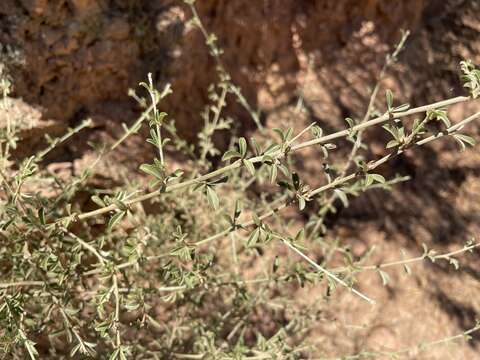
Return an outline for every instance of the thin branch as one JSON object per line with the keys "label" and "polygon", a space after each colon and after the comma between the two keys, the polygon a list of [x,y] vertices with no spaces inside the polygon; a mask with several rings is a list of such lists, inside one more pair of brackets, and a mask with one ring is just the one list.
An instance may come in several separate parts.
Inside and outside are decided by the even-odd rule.
{"label": "thin branch", "polygon": [[[380,73],[374,88],[370,96],[366,111],[362,120],[359,124],[362,124],[368,121],[372,113],[381,83],[390,65],[394,62],[397,55],[409,34],[408,31],[402,38],[392,56],[388,55]],[[340,177],[345,176],[362,144],[362,136],[365,129],[358,130],[354,144],[342,169],[340,173]],[[310,235],[310,236],[314,236],[318,231],[323,222],[325,215],[327,214],[338,195],[336,193],[332,193],[330,197],[325,202],[319,212],[319,217]]]}
{"label": "thin branch", "polygon": [[[414,143],[415,145],[420,146],[432,141],[451,134],[456,131],[460,130],[464,126],[480,117],[480,112],[479,112],[465,119],[457,124],[452,126],[444,132],[441,132]],[[356,178],[361,174],[355,172],[345,176],[339,177],[327,184],[310,191],[308,195],[310,198],[315,196],[328,190],[336,188]],[[251,220],[238,225],[235,227],[231,227],[209,237],[193,243],[194,246],[200,246],[220,238],[229,234],[229,233],[255,225],[253,218]],[[371,171],[391,159],[391,158],[403,153],[406,150],[399,149],[373,162],[369,163],[366,170]],[[260,220],[264,220],[281,211],[289,207],[293,203],[293,199],[289,202],[286,202],[274,207],[258,217]]]}
{"label": "thin branch", "polygon": [[74,135],[82,130],[83,129],[92,126],[93,123],[91,119],[87,119],[83,121],[78,125],[78,126],[72,129],[68,129],[70,130],[62,136],[53,140],[49,146],[45,149],[39,152],[35,157],[35,162],[39,162],[51,151],[57,146],[62,143],[64,142]]}
{"label": "thin branch", "polygon": [[[353,127],[351,130],[348,129],[308,141],[292,146],[291,151],[295,152],[308,147],[324,143],[339,138],[347,136],[350,130],[357,131],[386,122],[392,119],[396,119],[423,112],[463,102],[470,100],[470,98],[461,96],[419,107],[411,109],[407,111],[391,114],[386,114],[366,122]],[[199,176],[193,179],[185,181],[172,185],[166,187],[163,192],[170,192],[177,191],[220,176],[225,174],[242,166],[242,161],[238,160],[226,166],[204,175]],[[113,204],[95,210],[77,215],[78,220],[82,220],[108,213],[118,208]],[[155,197],[159,196],[163,193],[157,190],[134,198],[124,203],[130,205],[148,200]],[[249,158],[252,163],[258,163],[263,161],[263,155]],[[278,151],[271,155],[275,158],[279,159],[285,156],[284,152]],[[63,219],[57,220],[62,221]]]}
{"label": "thin branch", "polygon": [[116,344],[117,348],[121,346],[121,338],[119,326],[120,322],[120,298],[119,291],[117,274],[115,272],[112,276],[113,286],[113,291],[115,300],[114,327],[116,335]]}
{"label": "thin branch", "polygon": [[103,265],[105,264],[105,260],[95,248],[86,242],[76,235],[71,232],[70,232],[65,229],[63,230],[65,231],[72,237],[83,247],[89,251],[98,258],[101,264]]}
{"label": "thin branch", "polygon": [[[462,248],[451,252],[437,255],[433,255],[423,254],[422,256],[406,259],[383,263],[376,265],[361,265],[353,264],[355,272],[359,272],[375,270],[404,265],[423,261],[428,258],[433,262],[433,261],[442,259],[447,260],[452,257],[458,255],[471,251],[476,248],[480,247],[480,243],[476,243],[471,245],[462,247]],[[330,270],[336,272],[348,272],[352,268],[346,267],[342,267]]]}
{"label": "thin branch", "polygon": [[[374,265],[367,265],[363,266],[354,264],[356,273],[404,265],[423,261],[429,256],[424,255],[416,257]],[[227,281],[211,285],[214,286],[243,285],[265,283],[272,282],[285,281],[292,277],[288,274],[274,278],[270,277],[257,278],[244,280]],[[475,243],[450,252],[436,255],[430,255],[429,258],[435,260],[446,259],[469,252],[480,247],[480,243]],[[0,289],[4,289],[12,287],[19,287],[23,286],[28,287],[44,286],[49,284],[43,281],[17,281],[19,282],[6,283],[0,284]],[[175,286],[153,287],[153,289],[159,292],[175,292],[188,290],[184,284],[180,286]],[[332,274],[337,273],[345,273],[351,271],[351,267],[343,267],[339,268],[324,269]],[[122,269],[138,264],[134,262],[126,262],[115,267],[118,269]],[[83,273],[82,276],[87,276],[101,273],[95,269],[95,270]],[[127,293],[132,290],[128,288],[118,288],[118,293]],[[146,261],[152,261],[159,258],[158,256],[147,257]],[[84,292],[84,294],[90,294],[90,292]]]}
{"label": "thin branch", "polygon": [[40,286],[44,286],[46,283],[43,281],[16,281],[18,282],[4,283],[0,283],[0,289],[4,289],[12,287],[25,287]]}
{"label": "thin branch", "polygon": [[238,102],[242,105],[252,118],[258,129],[263,133],[264,129],[258,115],[253,109],[247,100],[241,92],[239,87],[235,86],[230,79],[232,78],[227,71],[225,66],[220,56],[222,51],[217,46],[214,41],[212,41],[211,37],[204,25],[193,3],[188,3],[189,6],[192,12],[193,17],[203,36],[205,40],[208,47],[210,48],[211,54],[215,60],[221,76],[226,75],[229,79],[228,84],[228,88],[237,96]]}
{"label": "thin branch", "polygon": [[288,241],[281,237],[279,238],[282,242],[293,251],[295,252],[309,263],[315,268],[343,286],[351,290],[355,294],[361,298],[365,300],[371,304],[375,304],[375,301],[370,298],[349,285],[339,278],[336,275],[319,265],[298,249]]}
{"label": "thin branch", "polygon": [[[480,112],[473,115],[454,125],[444,131],[421,140],[416,143],[416,145],[420,146],[440,138],[451,134],[462,129],[464,126],[480,117]],[[342,178],[338,178],[331,182],[310,192],[309,197],[313,196],[352,180],[358,176],[356,172]],[[230,233],[237,230],[237,228],[234,229],[230,228],[192,244],[195,246],[199,246],[217,239]],[[394,156],[402,153],[406,150],[399,149],[398,151],[391,153],[368,165],[368,170],[372,170],[384,163]],[[263,220],[282,210],[290,205],[290,203],[284,203],[259,216],[259,220]],[[44,282],[18,282],[20,283],[0,284],[0,288],[3,288],[13,286],[23,286],[36,285],[40,286],[44,284]],[[238,228],[245,228],[256,224],[253,220],[240,224]],[[127,263],[121,264],[116,268],[120,269],[138,264],[136,262]],[[91,275],[100,273],[101,269],[96,269],[87,272],[83,275]],[[158,258],[158,256],[153,256],[152,258]]]}

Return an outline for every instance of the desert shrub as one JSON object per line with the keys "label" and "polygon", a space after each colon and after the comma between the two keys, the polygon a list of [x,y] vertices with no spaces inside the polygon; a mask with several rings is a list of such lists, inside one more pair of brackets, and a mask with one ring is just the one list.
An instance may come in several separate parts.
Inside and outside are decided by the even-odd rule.
{"label": "desert shrub", "polygon": [[[210,102],[202,115],[204,127],[195,145],[185,143],[176,133],[174,122],[161,109],[161,100],[171,92],[169,85],[158,91],[150,75],[140,87],[146,90],[147,97],[134,96],[146,109],[136,122],[113,144],[100,144],[95,147],[98,156],[83,173],[64,179],[48,172],[42,162],[49,152],[90,125],[88,119],[59,139],[48,139],[49,145],[45,150],[19,161],[12,161],[12,151],[18,143],[17,119],[7,115],[0,134],[1,211],[0,216],[0,349],[7,358],[21,359],[85,357],[119,359],[152,359],[169,358],[192,359],[295,359],[315,356],[319,349],[308,341],[308,333],[338,291],[351,291],[351,301],[375,302],[366,291],[360,291],[356,285],[357,274],[368,271],[376,271],[384,284],[389,284],[388,267],[402,266],[408,274],[412,263],[426,261],[446,261],[459,268],[459,256],[476,248],[478,244],[469,238],[458,251],[442,254],[426,248],[421,256],[383,264],[366,265],[367,259],[352,259],[346,250],[343,265],[332,268],[326,253],[343,250],[335,247],[324,237],[326,215],[334,211],[338,203],[348,206],[349,199],[373,188],[387,191],[405,177],[387,179],[376,171],[378,167],[406,151],[443,138],[454,138],[461,150],[474,145],[474,139],[461,132],[464,126],[480,117],[477,113],[453,125],[448,116],[447,106],[476,99],[480,90],[480,73],[469,61],[461,64],[462,80],[470,95],[413,108],[407,104],[397,105],[391,91],[386,90],[384,111],[373,107],[381,86],[373,90],[364,118],[359,120],[347,118],[345,130],[326,135],[318,124],[313,123],[298,134],[291,129],[266,129],[223,67],[216,38],[203,27],[192,1],[188,1],[193,12],[192,23],[202,31],[217,63],[219,81],[208,90]],[[139,164],[139,173],[126,175],[124,185],[105,189],[93,188],[89,181],[95,166],[117,149],[130,136],[137,136],[142,127],[149,127],[148,140],[157,154],[151,163]],[[313,145],[322,151],[324,185],[311,189],[296,170],[293,154]],[[258,128],[257,135],[248,140],[236,133],[233,120],[222,115],[227,101],[240,101]],[[364,145],[363,133],[373,126],[382,126],[391,138],[385,145],[386,156],[368,160],[358,152]],[[315,307],[296,305],[290,294],[298,286],[318,287],[323,294]],[[351,152],[344,163],[331,163],[331,154],[336,148],[334,140],[346,137],[352,144]],[[308,218],[303,227],[295,229],[282,215],[286,209],[304,212]],[[231,146],[226,152],[218,149],[213,139],[215,134],[227,131],[231,137]],[[2,75],[2,111],[9,112],[11,83]],[[466,337],[480,327],[476,326],[460,335],[421,345],[423,349]],[[378,85],[404,45],[405,36],[385,62]],[[187,159],[185,168],[175,168],[168,162],[173,152],[181,153]],[[75,199],[78,193],[89,193],[91,210],[85,210]],[[409,350],[389,353],[359,353],[351,357],[399,356]],[[272,258],[264,256],[274,246],[284,246],[285,252]],[[309,249],[320,246],[324,251],[322,263],[316,260]],[[255,195],[248,191],[255,183],[261,194]]]}

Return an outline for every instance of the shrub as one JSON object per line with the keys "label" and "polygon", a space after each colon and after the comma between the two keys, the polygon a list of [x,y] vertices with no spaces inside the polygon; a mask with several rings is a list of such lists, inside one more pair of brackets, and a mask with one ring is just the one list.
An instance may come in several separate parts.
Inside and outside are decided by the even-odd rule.
{"label": "shrub", "polygon": [[[457,251],[440,255],[426,246],[421,256],[383,264],[368,265],[347,256],[343,267],[331,268],[329,262],[317,263],[308,248],[323,241],[325,215],[335,210],[336,199],[348,207],[349,198],[373,188],[389,189],[404,178],[386,179],[376,171],[379,166],[409,149],[446,137],[455,139],[461,150],[474,145],[474,140],[461,132],[464,126],[480,117],[479,112],[454,125],[450,122],[446,107],[476,98],[480,90],[480,72],[469,62],[461,63],[464,85],[470,92],[470,97],[458,97],[414,108],[406,104],[396,105],[392,91],[386,90],[386,110],[375,117],[374,104],[380,85],[373,90],[364,118],[358,122],[347,117],[345,130],[326,135],[318,124],[312,124],[296,135],[291,128],[266,130],[238,87],[233,84],[221,61],[221,49],[202,24],[192,1],[188,1],[193,12],[193,22],[203,32],[218,66],[219,82],[209,89],[211,103],[202,115],[205,124],[195,146],[182,141],[166,113],[160,111],[161,100],[171,92],[168,85],[161,91],[156,90],[151,76],[141,86],[146,89],[150,105],[117,142],[97,148],[98,157],[82,174],[65,179],[56,178],[42,166],[42,159],[57,146],[90,125],[87,120],[58,139],[50,139],[47,149],[20,161],[12,161],[11,152],[18,140],[15,118],[8,118],[0,133],[1,208],[0,217],[0,268],[3,276],[0,285],[0,345],[3,352],[15,359],[86,357],[117,359],[153,359],[168,358],[201,359],[246,358],[250,359],[303,358],[316,354],[306,336],[327,303],[319,302],[316,308],[291,305],[290,292],[296,286],[309,284],[326,290],[324,298],[335,298],[337,291],[351,291],[352,301],[374,302],[367,292],[357,289],[356,278],[360,272],[376,271],[385,285],[390,281],[386,268],[402,265],[408,274],[412,263],[424,261],[446,261],[459,268],[457,257],[479,246],[471,240]],[[125,185],[104,190],[92,188],[88,181],[95,166],[145,125],[150,129],[148,141],[158,154],[152,162],[138,166],[150,183],[126,179]],[[296,171],[293,154],[314,146],[318,147],[323,154],[325,184],[311,189]],[[250,113],[261,137],[248,140],[235,134],[231,120],[224,117],[223,111],[229,98],[237,99]],[[388,154],[378,159],[366,160],[357,154],[364,144],[363,133],[369,128],[382,125],[392,139],[384,145]],[[314,203],[318,209],[298,231],[292,231],[281,215],[286,208],[303,211]],[[350,139],[353,148],[344,164],[328,164],[335,148],[333,141],[340,138]],[[248,273],[276,243],[286,248],[285,255],[266,261],[253,279]],[[231,129],[232,145],[225,153],[217,148],[212,138],[216,132]],[[191,159],[186,169],[173,169],[168,160],[172,148]],[[88,192],[96,209],[84,212],[74,197],[81,192]],[[406,35],[386,61],[378,85],[403,46]],[[9,95],[10,83],[4,78],[2,82],[2,110],[10,107]],[[422,348],[465,337],[479,329],[478,325],[457,336],[426,344]],[[247,196],[247,190],[255,181],[263,192],[260,196]],[[361,353],[351,358],[400,355],[403,351],[389,354]],[[148,201],[155,210],[147,212],[143,205]],[[340,167],[338,172],[329,171],[333,165]],[[418,116],[411,123],[403,120]]]}

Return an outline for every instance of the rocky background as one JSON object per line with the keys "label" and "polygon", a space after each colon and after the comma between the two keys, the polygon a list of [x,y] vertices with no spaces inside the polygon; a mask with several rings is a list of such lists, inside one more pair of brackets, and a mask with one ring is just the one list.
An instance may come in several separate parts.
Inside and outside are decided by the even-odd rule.
{"label": "rocky background", "polygon": [[[354,100],[341,96],[360,80],[363,86],[371,84],[383,59],[382,53],[399,38],[399,29],[409,29],[414,33],[402,63],[410,69],[398,80],[403,96],[409,101],[414,88],[416,102],[443,96],[453,87],[457,90],[457,64],[462,57],[476,57],[478,23],[475,16],[479,6],[478,1],[464,0],[409,0],[398,2],[374,0],[267,0],[253,3],[245,0],[197,0],[200,14],[207,28],[219,37],[220,46],[226,50],[223,59],[227,69],[250,103],[266,112],[293,99],[299,86],[298,75],[305,67],[300,55],[313,59],[313,65],[320,74],[333,107],[345,112],[355,110]],[[10,59],[16,95],[32,106],[40,108],[45,119],[74,122],[85,116],[92,116],[100,126],[108,119],[119,122],[112,113],[135,109],[135,104],[127,94],[129,88],[136,88],[139,81],[145,80],[147,71],[154,73],[158,84],[171,82],[175,91],[164,106],[175,117],[184,136],[193,139],[201,122],[195,121],[207,98],[206,88],[216,80],[214,61],[209,57],[201,33],[187,23],[190,15],[180,0],[3,0],[0,4],[0,43],[4,44],[3,57]],[[246,114],[232,102],[229,109],[247,129]],[[361,41],[369,37],[375,41]]]}
{"label": "rocky background", "polygon": [[[192,138],[198,127],[191,124],[205,104],[207,86],[215,81],[214,61],[209,57],[201,33],[187,24],[190,14],[181,1],[163,0],[152,1],[124,0],[3,0],[0,5],[0,43],[7,45],[18,61],[12,73],[16,95],[35,107],[40,107],[44,118],[71,122],[87,115],[95,117],[111,117],[112,108],[133,109],[135,104],[127,95],[128,88],[135,88],[148,72],[154,73],[158,83],[171,82],[175,91],[168,101],[168,109],[176,118],[185,136]],[[298,54],[314,55],[315,69],[326,69],[333,81],[338,76],[330,71],[332,64],[347,61],[357,74],[369,70],[369,60],[344,53],[344,49],[359,39],[358,32],[368,21],[372,26],[367,30],[380,38],[373,44],[365,44],[365,51],[383,50],[397,39],[401,28],[415,30],[418,43],[411,46],[410,63],[418,65],[419,60],[425,68],[433,61],[435,47],[452,45],[458,37],[466,40],[464,32],[476,33],[467,21],[465,10],[458,14],[458,6],[475,9],[471,1],[410,0],[399,2],[388,2],[377,0],[300,0],[266,0],[253,3],[245,0],[201,0],[197,5],[207,28],[218,36],[220,45],[225,49],[224,61],[229,72],[252,104],[266,110],[290,100],[298,86],[297,76],[302,68]],[[242,119],[242,110],[232,105],[232,111]],[[445,53],[441,56],[465,55],[449,51]],[[413,55],[417,46],[421,47],[422,53]],[[449,35],[442,31],[448,25]],[[351,107],[342,101],[341,106]],[[9,54],[4,48],[4,58]]]}

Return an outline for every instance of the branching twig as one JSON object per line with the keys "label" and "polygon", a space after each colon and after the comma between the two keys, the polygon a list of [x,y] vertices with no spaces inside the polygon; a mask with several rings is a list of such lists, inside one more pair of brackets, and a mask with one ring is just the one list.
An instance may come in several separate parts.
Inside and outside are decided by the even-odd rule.
{"label": "branching twig", "polygon": [[[386,114],[356,126],[352,128],[352,131],[357,131],[386,122],[393,118],[396,119],[423,112],[463,102],[470,100],[470,98],[461,96],[450,99],[415,108],[406,111],[393,114]],[[226,166],[204,175],[199,176],[193,179],[182,182],[172,185],[166,187],[163,192],[170,192],[177,191],[202,182],[219,177],[242,166],[242,161],[238,160]],[[303,142],[297,145],[291,147],[291,151],[295,152],[308,147],[328,142],[338,138],[348,136],[350,130],[346,129],[335,133],[311,140]],[[78,220],[82,220],[98,216],[112,211],[118,208],[113,204],[108,206],[77,215]],[[144,195],[139,196],[125,202],[126,205],[130,205],[148,200],[163,194],[157,190]],[[263,156],[257,156],[248,159],[253,163],[258,163],[263,160]],[[272,157],[281,158],[285,155],[279,151],[271,155]],[[59,221],[65,220],[61,218]]]}
{"label": "branching twig", "polygon": [[[362,175],[357,172],[341,177],[339,177],[327,184],[317,188],[309,192],[308,195],[310,198],[331,189],[334,189],[353,180]],[[439,138],[448,135],[460,129],[464,126],[480,117],[480,112],[465,119],[457,124],[452,126],[445,131],[418,141],[416,145],[420,146]],[[238,225],[234,228],[229,228],[209,237],[194,243],[193,246],[199,246],[208,243],[224,236],[239,229],[243,229],[255,225],[255,221],[253,219]],[[368,164],[366,171],[371,171],[389,160],[393,157],[403,153],[406,150],[397,150],[375,161]],[[293,203],[291,200],[290,202],[286,202],[274,207],[270,210],[259,216],[257,219],[264,220],[281,211]]]}

